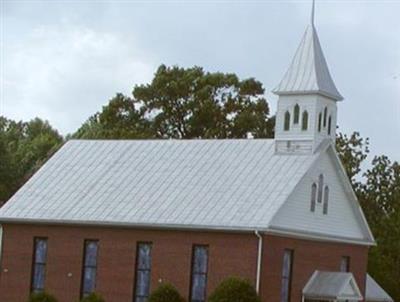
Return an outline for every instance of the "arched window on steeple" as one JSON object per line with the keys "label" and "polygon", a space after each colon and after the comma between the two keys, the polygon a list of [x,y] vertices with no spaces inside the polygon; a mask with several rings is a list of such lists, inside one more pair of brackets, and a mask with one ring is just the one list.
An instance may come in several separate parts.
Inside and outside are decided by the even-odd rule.
{"label": "arched window on steeple", "polygon": [[300,111],[300,107],[297,103],[294,107],[294,119],[293,123],[295,124],[299,124]]}
{"label": "arched window on steeple", "polygon": [[286,111],[284,118],[284,129],[285,131],[289,131],[290,129],[290,115],[289,111]]}
{"label": "arched window on steeple", "polygon": [[327,117],[328,111],[327,107],[325,107],[324,112],[324,116],[323,125],[325,129],[326,127],[327,121]]}
{"label": "arched window on steeple", "polygon": [[332,120],[331,116],[329,116],[328,123],[328,135],[331,135]]}
{"label": "arched window on steeple", "polygon": [[322,202],[323,192],[323,188],[324,178],[322,174],[319,175],[318,184],[318,197],[317,195],[318,199],[317,198],[319,204],[320,203]]}
{"label": "arched window on steeple", "polygon": [[318,131],[321,132],[322,120],[322,113],[320,113],[318,119]]}
{"label": "arched window on steeple", "polygon": [[324,191],[324,198],[323,209],[323,213],[325,216],[328,212],[328,208],[329,194],[329,190],[328,186],[325,186]]}
{"label": "arched window on steeple", "polygon": [[308,129],[308,113],[307,111],[303,111],[302,116],[302,130],[304,130],[304,131]]}
{"label": "arched window on steeple", "polygon": [[315,183],[313,183],[311,187],[311,201],[310,210],[311,212],[315,212],[317,192],[317,184]]}

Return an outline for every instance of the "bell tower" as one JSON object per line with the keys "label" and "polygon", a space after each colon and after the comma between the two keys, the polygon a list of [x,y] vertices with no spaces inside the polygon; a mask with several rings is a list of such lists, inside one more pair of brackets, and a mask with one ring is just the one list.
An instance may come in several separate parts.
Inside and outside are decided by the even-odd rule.
{"label": "bell tower", "polygon": [[337,102],[343,100],[332,79],[319,40],[314,23],[314,16],[315,4],[313,0],[311,21],[304,34],[300,44],[288,69],[280,83],[272,92],[279,96],[276,116],[275,137],[275,149],[277,153],[311,153],[315,152],[322,141],[329,140],[335,143],[337,119]]}

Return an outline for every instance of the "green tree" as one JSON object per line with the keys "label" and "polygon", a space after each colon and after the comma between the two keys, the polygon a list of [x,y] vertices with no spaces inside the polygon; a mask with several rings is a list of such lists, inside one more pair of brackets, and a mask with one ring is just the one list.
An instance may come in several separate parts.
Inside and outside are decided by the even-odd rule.
{"label": "green tree", "polygon": [[234,277],[230,277],[221,282],[210,296],[208,300],[210,302],[260,302],[260,299],[257,294],[254,288],[249,281],[242,279]]}
{"label": "green tree", "polygon": [[263,95],[264,91],[261,83],[252,78],[243,80],[239,80],[235,74],[213,73],[206,72],[200,67],[187,68],[169,67],[161,65],[156,72],[152,82],[146,85],[135,86],[133,90],[133,98],[118,94],[101,111],[93,116],[75,133],[74,137],[81,138],[212,138],[244,138],[249,131],[256,137],[273,137],[273,119],[269,118],[269,109],[268,104]]}
{"label": "green tree", "polygon": [[57,299],[51,295],[47,293],[43,292],[39,292],[41,293],[32,293],[29,298],[29,302],[57,302]]}
{"label": "green tree", "polygon": [[119,93],[109,101],[108,105],[103,107],[102,111],[97,113],[89,118],[78,130],[73,136],[74,138],[89,139],[127,139],[150,138],[154,136],[151,131],[149,122],[144,117],[144,109],[136,109],[133,99],[122,94]]}
{"label": "green tree", "polygon": [[354,132],[349,136],[342,133],[338,133],[336,140],[336,149],[344,166],[348,176],[354,186],[358,185],[355,178],[361,171],[361,166],[365,159],[366,159],[369,152],[369,138],[362,138],[358,132]]}
{"label": "green tree", "polygon": [[370,249],[368,261],[368,271],[388,292],[396,301],[400,300],[400,289],[398,286],[398,280],[400,280],[400,171],[400,165],[396,162],[392,163],[388,157],[384,156],[375,157],[372,161],[370,168],[360,177],[361,170],[369,151],[369,140],[362,138],[358,132],[355,132],[349,136],[341,133],[337,136],[336,147],[340,157],[354,188],[376,241],[378,244]]}
{"label": "green tree", "polygon": [[359,191],[359,199],[370,226],[377,242],[377,246],[372,247],[369,254],[368,269],[369,273],[385,288],[395,301],[400,301],[400,290],[399,286],[400,274],[400,177],[400,166],[398,162],[391,162],[388,157],[384,156],[374,157],[372,163],[372,167],[364,174],[366,181],[362,185]]}
{"label": "green tree", "polygon": [[151,302],[185,302],[185,299],[184,299],[173,285],[168,283],[167,283],[160,285],[157,289],[152,292],[150,296],[148,301]]}
{"label": "green tree", "polygon": [[13,182],[15,179],[15,175],[13,175],[13,170],[11,164],[11,158],[8,150],[6,144],[6,142],[3,135],[0,132],[0,207],[2,202],[6,200],[9,196],[13,186]]}
{"label": "green tree", "polygon": [[56,130],[51,127],[49,123],[38,118],[32,120],[28,122],[17,122],[0,116],[0,196],[0,204],[6,201],[27,179],[35,170],[39,168],[42,164],[52,153],[56,151],[63,141],[62,137]]}
{"label": "green tree", "polygon": [[87,296],[82,298],[80,302],[105,302],[104,298],[101,295],[97,293],[92,293],[88,295]]}

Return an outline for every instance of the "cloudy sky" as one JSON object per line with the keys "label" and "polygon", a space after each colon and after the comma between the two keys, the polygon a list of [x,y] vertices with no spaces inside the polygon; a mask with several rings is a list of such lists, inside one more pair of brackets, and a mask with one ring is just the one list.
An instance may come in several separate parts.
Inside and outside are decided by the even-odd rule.
{"label": "cloudy sky", "polygon": [[[269,92],[279,82],[290,62],[310,18],[310,0],[300,1],[120,1],[69,1],[1,0],[1,70],[0,115],[19,120],[28,120],[36,116],[46,119],[63,134],[74,132],[88,117],[97,111],[117,92],[130,93],[134,85],[150,81],[156,68],[161,64],[189,67],[195,65],[202,66],[209,71],[235,72],[241,77],[255,77],[265,85],[266,95],[274,112],[277,98]],[[400,161],[400,0],[384,1],[318,0],[316,11],[316,23],[322,46],[334,79],[345,100],[339,104],[339,127],[344,132],[360,131],[362,136],[370,137],[372,154],[385,154]]]}

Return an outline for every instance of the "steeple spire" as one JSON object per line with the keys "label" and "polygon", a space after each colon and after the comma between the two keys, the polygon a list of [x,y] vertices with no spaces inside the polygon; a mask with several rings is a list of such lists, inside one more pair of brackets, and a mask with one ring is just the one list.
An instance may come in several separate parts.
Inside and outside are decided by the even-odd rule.
{"label": "steeple spire", "polygon": [[311,19],[311,25],[314,26],[315,14],[315,0],[313,0],[312,3]]}
{"label": "steeple spire", "polygon": [[318,94],[326,96],[336,101],[339,101],[343,99],[336,87],[331,77],[320,43],[314,23],[315,11],[315,0],[312,1],[311,24],[307,27],[306,31],[289,68],[280,83],[273,91],[276,95],[313,94]]}
{"label": "steeple spire", "polygon": [[343,99],[336,87],[330,74],[320,43],[315,26],[315,0],[308,0],[312,3],[310,20],[301,42],[289,67],[279,85],[272,91],[279,96],[276,118],[275,137],[275,148],[277,153],[292,154],[296,154],[316,152],[323,142],[329,142],[334,144],[336,136],[337,110],[337,102]]}

